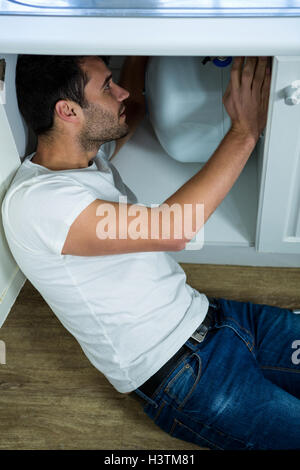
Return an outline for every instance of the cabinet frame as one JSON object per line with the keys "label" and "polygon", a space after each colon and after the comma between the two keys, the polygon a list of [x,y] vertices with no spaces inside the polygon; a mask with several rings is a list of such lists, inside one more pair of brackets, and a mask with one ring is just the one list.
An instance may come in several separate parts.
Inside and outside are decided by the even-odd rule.
{"label": "cabinet frame", "polygon": [[288,87],[296,80],[300,78],[300,55],[298,56],[274,56],[273,61],[272,78],[269,103],[268,120],[265,132],[265,141],[259,143],[258,152],[263,155],[262,162],[256,236],[256,250],[260,252],[287,253],[300,253],[300,136],[300,104],[290,105],[285,100]]}

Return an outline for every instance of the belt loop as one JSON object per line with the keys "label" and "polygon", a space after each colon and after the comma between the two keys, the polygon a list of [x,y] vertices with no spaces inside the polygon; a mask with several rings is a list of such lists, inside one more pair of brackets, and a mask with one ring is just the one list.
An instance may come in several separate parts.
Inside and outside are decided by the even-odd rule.
{"label": "belt loop", "polygon": [[156,408],[158,407],[157,403],[151,399],[151,398],[146,395],[141,391],[140,391],[138,387],[137,389],[134,390],[134,394],[135,393],[142,398],[151,405],[155,407]]}

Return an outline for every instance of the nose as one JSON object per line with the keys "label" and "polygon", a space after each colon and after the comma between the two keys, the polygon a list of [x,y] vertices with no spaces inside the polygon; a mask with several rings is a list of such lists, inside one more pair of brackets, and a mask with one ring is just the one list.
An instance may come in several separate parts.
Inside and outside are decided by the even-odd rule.
{"label": "nose", "polygon": [[121,102],[128,98],[130,94],[127,90],[116,84],[115,85],[115,95],[118,101]]}

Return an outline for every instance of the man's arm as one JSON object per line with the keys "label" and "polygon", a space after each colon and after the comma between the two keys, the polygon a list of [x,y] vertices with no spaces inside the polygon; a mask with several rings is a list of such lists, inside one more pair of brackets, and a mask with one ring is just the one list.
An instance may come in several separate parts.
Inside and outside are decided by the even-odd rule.
{"label": "man's arm", "polygon": [[[202,170],[186,183],[161,206],[151,208],[144,206],[143,210],[145,215],[137,229],[140,234],[138,239],[132,234],[136,226],[134,222],[136,217],[134,208],[138,209],[139,205],[112,202],[96,199],[78,216],[71,226],[62,251],[62,255],[94,256],[155,251],[181,251],[185,246],[187,239],[175,238],[175,234],[184,233],[184,228],[180,227],[186,217],[169,216],[168,208],[174,203],[180,204],[183,208],[184,204],[193,204],[193,227],[196,210],[196,203],[205,203],[205,221],[225,196],[242,170],[255,146],[255,140],[249,135],[242,135],[231,129],[220,144],[218,148]],[[105,217],[105,223],[115,237],[101,239],[96,236],[98,224],[103,224],[103,217]],[[112,209],[108,217],[106,212],[107,202]],[[166,230],[171,235],[164,239]],[[152,237],[151,233],[157,233],[157,238]],[[202,227],[196,227],[196,232]],[[119,234],[126,235],[121,238]],[[132,229],[130,224],[134,224]]]}
{"label": "man's arm", "polygon": [[126,122],[129,127],[129,133],[123,138],[116,140],[116,147],[111,159],[115,156],[123,145],[129,140],[144,117],[146,109],[144,94],[143,96],[145,71],[148,60],[148,57],[144,56],[132,56],[126,58],[121,71],[120,79],[118,84],[129,92],[130,96],[124,103],[126,107]]}
{"label": "man's arm", "polygon": [[[228,193],[239,176],[254,148],[261,133],[266,126],[268,110],[271,76],[271,65],[266,58],[248,57],[246,64],[243,69],[244,57],[235,57],[231,72],[231,79],[223,98],[223,102],[232,122],[232,126],[212,156],[206,163],[201,170],[170,197],[164,203],[170,206],[175,203],[179,204],[184,210],[184,204],[192,204],[192,232],[184,239],[186,243],[191,240],[206,222]],[[204,204],[204,221],[197,222],[197,204]],[[184,222],[178,217],[176,231],[182,229],[180,233],[184,233]]]}
{"label": "man's arm", "polygon": [[[158,207],[150,208],[143,206],[143,210],[146,214],[142,221],[137,226],[140,233],[138,238],[135,232],[136,225],[135,216],[132,212],[138,205],[109,202],[109,207],[113,206],[109,216],[109,220],[104,222],[109,227],[113,237],[105,239],[98,238],[97,229],[100,217],[106,216],[107,206],[107,201],[96,199],[80,214],[70,227],[62,252],[63,255],[94,256],[145,251],[178,251],[183,249],[186,243],[192,239],[227,194],[241,172],[253,150],[262,131],[266,126],[268,107],[271,73],[265,60],[249,57],[243,71],[241,58],[236,58],[231,71],[231,79],[223,98],[223,102],[232,121],[232,126],[213,155],[199,172],[162,204]],[[168,218],[166,227],[165,216],[170,214],[169,209],[175,203],[181,205],[183,209],[185,204],[192,204],[192,216],[194,234],[177,238],[175,234],[184,233],[181,214],[177,217]],[[200,221],[200,227],[195,224],[197,203],[203,203],[205,208],[204,221]],[[152,237],[152,228],[157,235],[156,239]],[[165,238],[166,229],[170,236]],[[134,222],[132,232],[130,222]]]}

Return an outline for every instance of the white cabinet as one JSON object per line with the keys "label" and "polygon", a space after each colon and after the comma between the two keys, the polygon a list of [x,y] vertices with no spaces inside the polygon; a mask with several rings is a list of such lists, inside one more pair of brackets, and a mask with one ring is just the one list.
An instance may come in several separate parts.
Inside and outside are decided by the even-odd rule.
{"label": "white cabinet", "polygon": [[273,61],[273,72],[270,105],[264,147],[260,146],[259,151],[262,155],[263,160],[261,176],[256,238],[256,249],[261,252],[288,253],[300,253],[300,99],[297,105],[297,88],[295,88],[295,104],[290,103],[286,99],[289,95],[289,88],[293,82],[300,79],[300,56],[276,56]]}
{"label": "white cabinet", "polygon": [[[267,127],[240,176],[226,197],[204,226],[204,247],[198,250],[185,250],[170,254],[180,262],[259,266],[300,267],[300,159],[299,152],[300,118],[300,104],[288,105],[285,100],[287,88],[295,81],[300,79],[300,17],[214,18],[132,18],[52,16],[3,16],[0,9],[0,60],[3,56],[7,62],[6,80],[7,105],[0,104],[0,204],[7,187],[20,163],[20,158],[32,152],[35,148],[28,141],[28,132],[18,112],[14,86],[15,61],[18,53],[59,54],[111,55],[115,64],[125,55],[215,56],[262,55],[273,56],[273,70]],[[113,160],[125,182],[137,195],[139,202],[146,204],[158,204],[164,201],[197,172],[204,163],[183,163],[168,156],[159,143],[146,118],[134,136]],[[1,226],[0,233],[0,326],[25,279],[11,256]],[[118,65],[113,65],[114,73],[118,74]],[[221,86],[226,90],[226,82]]]}
{"label": "white cabinet", "polygon": [[[20,270],[15,261],[10,251],[6,240],[2,223],[2,215],[0,210],[0,326],[1,326],[15,301],[26,279],[24,275]],[[1,204],[7,189],[13,176],[20,164],[20,161],[15,141],[16,135],[12,132],[11,127],[13,127],[9,122],[7,114],[7,105],[0,103],[0,147],[1,151],[0,156],[0,204]],[[15,116],[18,109],[14,105],[11,110],[13,113],[11,117]],[[10,74],[11,69],[9,60],[7,60],[7,74]],[[4,95],[10,95],[10,86]]]}
{"label": "white cabinet", "polygon": [[[223,247],[230,251],[229,247],[252,248],[256,253],[294,254],[293,259],[300,266],[300,163],[299,147],[300,125],[300,105],[287,104],[288,88],[295,80],[300,79],[300,55],[298,56],[274,57],[267,126],[246,166],[230,192],[208,221],[204,229],[204,238],[205,246]],[[128,143],[114,159],[114,163],[127,183],[136,193],[139,201],[145,204],[161,203],[172,194],[198,171],[205,163],[182,163],[170,158],[159,143],[151,127],[149,120],[146,119],[132,140]],[[183,261],[201,262],[203,254],[199,252],[192,255],[176,254]],[[221,84],[224,93],[228,82]],[[222,75],[229,81],[229,73]],[[120,62],[114,58],[112,64]],[[147,175],[145,180],[142,175]]]}

